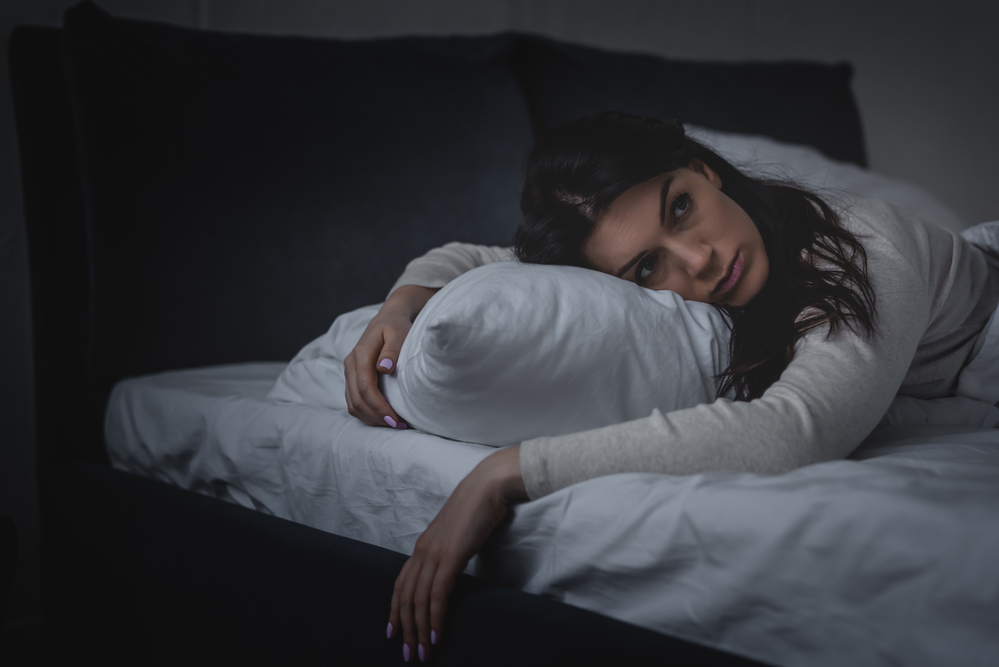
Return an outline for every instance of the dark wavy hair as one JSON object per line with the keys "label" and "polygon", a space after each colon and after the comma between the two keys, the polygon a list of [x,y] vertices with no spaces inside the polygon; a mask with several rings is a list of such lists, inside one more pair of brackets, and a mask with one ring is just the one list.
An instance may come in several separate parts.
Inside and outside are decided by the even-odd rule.
{"label": "dark wavy hair", "polygon": [[700,159],[722,178],[722,191],[746,211],[761,234],[770,265],[768,280],[757,296],[745,307],[719,306],[731,327],[729,367],[718,377],[720,396],[732,393],[737,401],[757,398],[780,377],[794,355],[795,345],[807,331],[828,323],[830,336],[844,326],[858,334],[875,335],[875,296],[867,272],[867,254],[857,237],[842,227],[835,211],[820,197],[794,183],[750,178],[706,146],[686,135],[681,124],[616,112],[607,112],[575,120],[550,131],[530,152],[521,203],[523,219],[516,232],[515,253],[522,262],[590,267],[581,250],[610,204],[629,188]]}

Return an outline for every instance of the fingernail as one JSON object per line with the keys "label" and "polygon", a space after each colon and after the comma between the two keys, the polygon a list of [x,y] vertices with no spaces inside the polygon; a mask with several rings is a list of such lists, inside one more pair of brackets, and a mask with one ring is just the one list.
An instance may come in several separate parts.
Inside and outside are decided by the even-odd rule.
{"label": "fingernail", "polygon": [[404,661],[408,662],[410,658],[410,650],[408,644],[404,644],[403,647],[403,653]]}
{"label": "fingernail", "polygon": [[380,362],[379,367],[383,368],[390,371],[393,367],[393,363],[390,359],[386,358]]}
{"label": "fingernail", "polygon": [[437,635],[436,633],[433,629],[431,632],[431,644],[434,645],[437,643]]}
{"label": "fingernail", "polygon": [[418,648],[418,654],[421,662],[424,662],[426,658],[425,657],[425,649],[423,645],[419,643]]}
{"label": "fingernail", "polygon": [[397,424],[395,420],[394,420],[389,416],[385,415],[384,420],[389,426],[393,428],[397,428]]}
{"label": "fingernail", "polygon": [[397,427],[395,427],[399,430],[404,430],[408,428],[407,424],[403,422],[399,422]]}
{"label": "fingernail", "polygon": [[391,638],[393,633],[393,626],[391,622],[389,622],[387,626],[387,629],[386,634],[387,638]]}

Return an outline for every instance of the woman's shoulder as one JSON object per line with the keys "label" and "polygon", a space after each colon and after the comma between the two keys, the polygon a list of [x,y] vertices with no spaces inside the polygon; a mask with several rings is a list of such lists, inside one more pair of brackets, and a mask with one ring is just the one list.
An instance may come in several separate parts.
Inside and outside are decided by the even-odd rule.
{"label": "woman's shoulder", "polygon": [[853,195],[839,197],[829,203],[837,213],[842,227],[854,234],[868,253],[893,255],[909,261],[915,267],[923,266],[935,256],[951,255],[956,245],[963,243],[960,235],[953,231],[928,221],[885,201],[868,197]]}
{"label": "woman's shoulder", "polygon": [[840,219],[840,224],[853,233],[871,232],[877,235],[891,234],[898,228],[906,228],[926,223],[896,207],[887,201],[859,195],[843,194],[827,200]]}
{"label": "woman's shoulder", "polygon": [[865,230],[879,236],[883,235],[892,238],[902,237],[920,232],[933,236],[952,239],[960,238],[959,234],[943,226],[925,219],[917,214],[897,206],[887,201],[861,195],[841,193],[833,197],[828,197],[826,201],[838,215],[843,226],[854,233],[861,233]]}
{"label": "woman's shoulder", "polygon": [[879,301],[879,312],[883,310],[885,299],[902,299],[913,304],[928,302],[938,269],[949,262],[957,235],[910,214],[885,201],[866,197],[839,197],[836,201],[827,201],[837,214],[842,227],[855,235],[865,252],[866,270]]}
{"label": "woman's shoulder", "polygon": [[842,226],[857,236],[867,255],[868,273],[877,292],[905,297],[911,303],[925,299],[929,305],[929,312],[934,317],[944,308],[958,308],[956,300],[967,300],[967,294],[978,293],[987,273],[987,267],[983,253],[956,232],[920,218],[887,202],[869,198],[856,197],[840,202],[839,217]]}

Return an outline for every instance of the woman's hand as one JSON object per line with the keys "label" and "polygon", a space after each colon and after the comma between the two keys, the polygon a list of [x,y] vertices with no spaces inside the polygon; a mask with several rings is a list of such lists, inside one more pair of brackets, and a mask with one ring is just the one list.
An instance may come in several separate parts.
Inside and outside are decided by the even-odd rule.
{"label": "woman's hand", "polygon": [[399,416],[389,405],[379,390],[376,371],[386,375],[394,371],[401,348],[415,318],[438,289],[406,285],[393,291],[363,333],[357,344],[344,361],[345,381],[346,385],[345,394],[349,414],[373,426],[388,426],[394,428],[407,428]]}
{"label": "woman's hand", "polygon": [[430,646],[437,643],[441,636],[448,598],[460,573],[505,516],[510,504],[527,499],[519,462],[519,445],[500,449],[483,460],[457,486],[436,517],[417,541],[412,555],[403,567],[396,581],[391,606],[387,636],[392,638],[398,630],[402,631],[404,659],[408,661],[414,651],[423,661],[428,657]]}

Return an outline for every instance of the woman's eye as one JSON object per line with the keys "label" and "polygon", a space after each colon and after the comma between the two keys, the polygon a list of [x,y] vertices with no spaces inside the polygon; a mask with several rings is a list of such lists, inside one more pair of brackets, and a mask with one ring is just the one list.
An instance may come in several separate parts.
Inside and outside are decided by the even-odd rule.
{"label": "woman's eye", "polygon": [[674,198],[671,208],[671,213],[674,220],[678,219],[680,217],[685,213],[686,213],[690,206],[690,199],[689,194],[683,193]]}
{"label": "woman's eye", "polygon": [[652,255],[641,261],[636,269],[635,276],[636,283],[640,285],[646,284],[645,283],[654,272],[657,260],[657,256]]}

